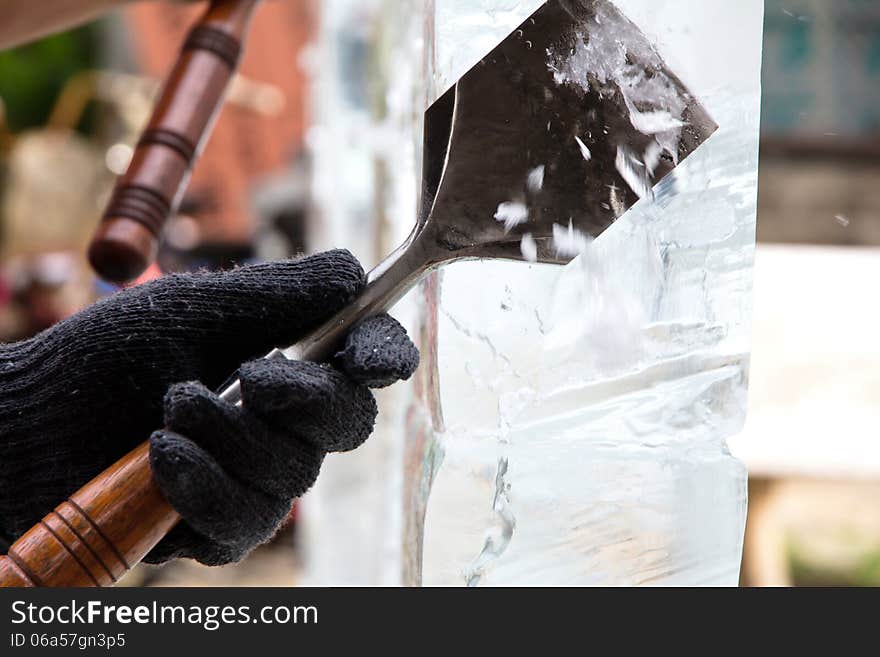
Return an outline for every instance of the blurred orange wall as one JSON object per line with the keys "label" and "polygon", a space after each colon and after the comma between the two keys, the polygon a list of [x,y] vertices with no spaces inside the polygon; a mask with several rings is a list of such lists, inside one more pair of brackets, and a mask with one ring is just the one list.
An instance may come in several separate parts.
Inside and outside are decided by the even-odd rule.
{"label": "blurred orange wall", "polygon": [[[201,222],[203,242],[243,244],[250,239],[254,226],[248,207],[249,181],[292,161],[302,147],[306,122],[306,75],[299,63],[302,50],[309,40],[315,21],[315,7],[310,0],[267,0],[257,10],[245,48],[240,72],[251,79],[276,86],[285,98],[284,108],[278,115],[269,117],[235,106],[225,107],[190,182],[188,194],[196,198],[211,198],[212,204],[195,217]],[[125,11],[125,19],[133,37],[134,55],[144,74],[163,79],[172,65],[188,29],[204,9],[204,4],[194,7],[162,3],[140,3]]]}

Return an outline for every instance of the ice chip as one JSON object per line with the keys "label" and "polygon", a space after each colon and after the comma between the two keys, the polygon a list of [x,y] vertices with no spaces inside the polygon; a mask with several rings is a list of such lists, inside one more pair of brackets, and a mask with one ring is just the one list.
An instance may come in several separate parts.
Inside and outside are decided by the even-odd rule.
{"label": "ice chip", "polygon": [[613,184],[609,186],[609,198],[610,206],[616,217],[620,217],[625,213],[627,209],[623,198],[618,187]]}
{"label": "ice chip", "polygon": [[537,262],[537,244],[531,233],[525,233],[521,240],[521,252],[524,258],[529,262]]}
{"label": "ice chip", "polygon": [[618,146],[615,165],[620,175],[634,193],[640,198],[653,198],[652,187],[648,179],[646,165],[635,158],[629,149],[623,146]]}
{"label": "ice chip", "polygon": [[576,136],[575,139],[580,149],[583,156],[586,161],[590,161],[592,158],[591,152],[587,146],[580,138]]}
{"label": "ice chip", "polygon": [[527,179],[527,186],[530,192],[535,193],[540,192],[543,188],[544,183],[545,167],[543,164],[531,170]]}
{"label": "ice chip", "polygon": [[567,228],[553,223],[553,244],[557,255],[568,256],[576,256],[585,251],[593,239],[574,227],[570,220]]}
{"label": "ice chip", "polygon": [[682,121],[672,116],[670,112],[665,110],[647,111],[639,111],[629,96],[624,93],[624,100],[629,111],[630,121],[634,128],[640,132],[647,135],[654,135],[679,129],[686,124]]}
{"label": "ice chip", "polygon": [[643,161],[646,169],[650,176],[653,177],[656,168],[660,161],[664,149],[656,141],[652,141],[647,147],[643,157]]}
{"label": "ice chip", "polygon": [[504,202],[499,205],[494,217],[498,221],[504,223],[505,232],[508,232],[516,226],[526,222],[528,220],[529,212],[525,204],[517,202]]}

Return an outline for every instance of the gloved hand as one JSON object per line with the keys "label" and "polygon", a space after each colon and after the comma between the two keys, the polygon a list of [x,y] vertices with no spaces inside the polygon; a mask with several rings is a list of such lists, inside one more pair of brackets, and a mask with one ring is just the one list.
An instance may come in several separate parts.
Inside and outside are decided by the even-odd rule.
{"label": "gloved hand", "polygon": [[[401,326],[387,315],[371,318],[353,330],[332,365],[258,358],[274,347],[290,345],[343,307],[364,285],[364,272],[350,252],[334,251],[299,260],[243,267],[224,273],[175,274],[113,295],[27,341],[0,346],[0,533],[11,542],[98,473],[151,435],[150,459],[155,478],[165,497],[184,519],[146,558],[154,563],[177,557],[191,557],[211,566],[235,561],[273,535],[292,503],[314,483],[325,453],[357,448],[370,435],[378,409],[367,386],[380,387],[410,376],[418,364],[418,353]],[[257,358],[240,367],[243,403],[239,409],[226,403],[212,393],[242,362]]]}

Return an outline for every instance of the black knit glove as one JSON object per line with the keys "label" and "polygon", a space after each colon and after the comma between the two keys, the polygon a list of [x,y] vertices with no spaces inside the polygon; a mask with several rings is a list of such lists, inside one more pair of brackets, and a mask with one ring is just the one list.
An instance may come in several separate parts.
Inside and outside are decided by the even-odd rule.
{"label": "black knit glove", "polygon": [[377,410],[367,386],[380,387],[410,376],[418,364],[418,353],[399,324],[386,315],[367,320],[352,332],[333,365],[258,359],[241,366],[243,406],[236,409],[211,393],[244,361],[260,357],[274,347],[290,345],[341,308],[364,286],[364,271],[349,252],[334,251],[299,260],[243,267],[229,272],[172,275],[114,295],[29,340],[0,347],[0,536],[10,543],[66,497],[152,434],[150,461],[161,491],[184,519],[146,558],[154,564],[175,557],[191,557],[211,566],[236,561],[273,535],[292,503],[314,483],[325,453],[356,448],[371,434]]}

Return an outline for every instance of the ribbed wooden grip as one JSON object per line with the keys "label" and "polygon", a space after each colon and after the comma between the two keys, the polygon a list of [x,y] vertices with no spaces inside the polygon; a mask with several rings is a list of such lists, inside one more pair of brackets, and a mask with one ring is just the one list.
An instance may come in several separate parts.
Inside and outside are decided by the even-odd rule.
{"label": "ribbed wooden grip", "polygon": [[87,484],[68,500],[58,506],[12,545],[6,557],[0,557],[0,586],[34,586],[73,587],[108,586],[114,584],[132,566],[139,562],[179,520],[179,516],[165,500],[155,483],[149,465],[149,445],[144,443]]}
{"label": "ribbed wooden grip", "polygon": [[167,80],[153,114],[136,147],[129,168],[118,180],[102,220],[89,248],[89,258],[96,271],[105,279],[117,282],[126,282],[138,277],[155,258],[164,225],[177,207],[186,188],[192,168],[210,132],[230,81],[237,67],[251,17],[260,0],[215,0],[187,37],[178,59]]}

